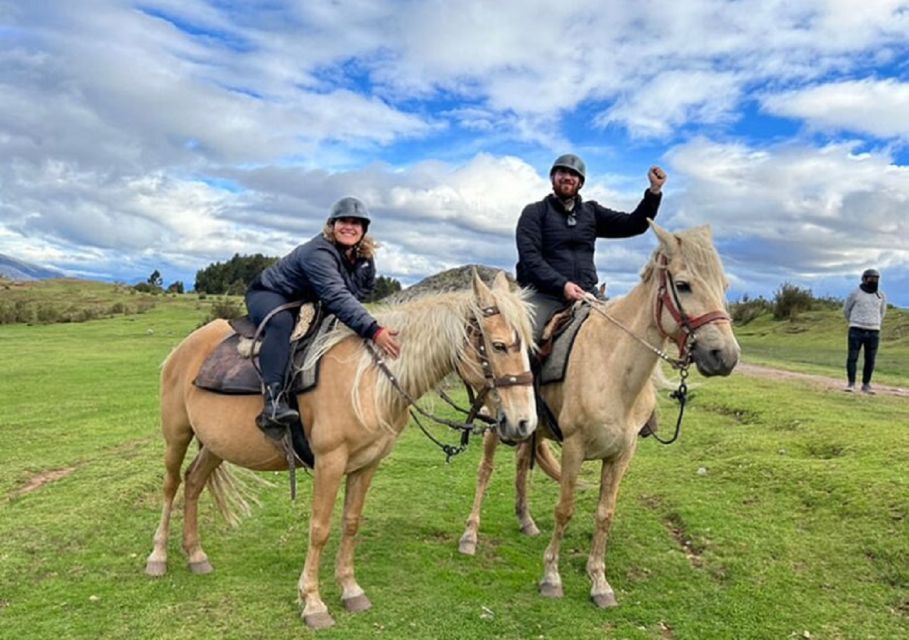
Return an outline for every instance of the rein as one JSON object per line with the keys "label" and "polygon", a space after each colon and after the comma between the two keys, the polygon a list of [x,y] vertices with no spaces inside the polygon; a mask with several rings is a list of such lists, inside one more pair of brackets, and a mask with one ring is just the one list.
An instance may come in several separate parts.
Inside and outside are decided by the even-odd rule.
{"label": "rein", "polygon": [[[687,380],[693,357],[691,351],[697,339],[695,330],[705,325],[720,321],[732,322],[730,316],[723,311],[716,310],[691,318],[685,313],[678,296],[665,254],[661,254],[659,267],[660,273],[659,291],[654,306],[654,320],[662,337],[672,339],[678,347],[679,357],[673,358],[635,333],[603,309],[603,305],[591,295],[583,299],[592,309],[620,328],[667,363],[674,369],[679,371],[680,381],[678,388],[670,394],[670,398],[679,401],[679,412],[673,436],[667,440],[661,439],[655,432],[651,434],[658,443],[665,445],[672,444],[680,437],[681,425],[688,396]],[[678,324],[679,334],[675,338],[662,327],[662,312],[665,308]]]}
{"label": "rein", "polygon": [[[442,450],[446,457],[446,461],[468,449],[470,435],[483,433],[496,423],[495,419],[479,413],[488,394],[492,393],[498,403],[498,389],[511,386],[532,385],[532,373],[528,371],[517,375],[507,375],[495,378],[487,354],[486,344],[488,340],[478,319],[474,316],[469,323],[469,333],[479,335],[479,344],[473,347],[480,363],[485,383],[481,390],[475,395],[471,386],[465,382],[468,398],[471,402],[470,409],[463,409],[441,390],[437,391],[443,400],[455,409],[467,416],[465,422],[458,422],[432,414],[421,407],[413,396],[402,387],[375,346],[370,341],[364,341],[374,360],[376,365],[387,377],[395,390],[412,406],[410,413],[414,421],[425,435]],[[461,432],[460,444],[456,446],[445,444],[434,437],[426,428],[420,420],[417,413],[430,420]],[[499,314],[499,310],[495,305],[481,308],[480,313],[486,318]],[[483,427],[476,427],[474,423],[477,419],[487,424]]]}

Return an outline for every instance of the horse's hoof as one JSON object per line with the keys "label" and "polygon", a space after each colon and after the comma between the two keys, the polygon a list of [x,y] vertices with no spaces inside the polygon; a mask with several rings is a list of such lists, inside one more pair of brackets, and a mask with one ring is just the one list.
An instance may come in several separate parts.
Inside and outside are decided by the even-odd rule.
{"label": "horse's hoof", "polygon": [[335,621],[327,611],[310,614],[304,614],[303,617],[304,622],[310,629],[317,630],[325,629],[334,626]]}
{"label": "horse's hoof", "polygon": [[363,594],[342,600],[347,611],[351,613],[358,613],[371,609],[371,602],[365,594]]}
{"label": "horse's hoof", "polygon": [[618,603],[616,598],[614,592],[611,591],[601,594],[592,595],[591,598],[596,606],[604,609],[617,607]]}
{"label": "horse's hoof", "polygon": [[540,582],[539,589],[541,596],[548,598],[559,598],[563,597],[563,590],[561,584],[555,584],[548,582]]}
{"label": "horse's hoof", "polygon": [[164,561],[148,561],[146,565],[145,572],[148,576],[155,577],[160,577],[165,575],[167,571],[167,563]]}
{"label": "horse's hoof", "polygon": [[193,574],[200,575],[204,575],[213,572],[213,567],[208,560],[204,560],[199,562],[193,562],[189,563],[189,568]]}
{"label": "horse's hoof", "polygon": [[459,552],[465,555],[474,556],[476,552],[477,541],[472,539],[462,538],[459,543]]}
{"label": "horse's hoof", "polygon": [[521,531],[523,534],[531,537],[535,537],[540,535],[540,531],[534,522],[522,526]]}
{"label": "horse's hoof", "polygon": [[473,556],[477,554],[477,543],[465,540],[461,540],[461,544],[458,545],[458,550],[466,556]]}

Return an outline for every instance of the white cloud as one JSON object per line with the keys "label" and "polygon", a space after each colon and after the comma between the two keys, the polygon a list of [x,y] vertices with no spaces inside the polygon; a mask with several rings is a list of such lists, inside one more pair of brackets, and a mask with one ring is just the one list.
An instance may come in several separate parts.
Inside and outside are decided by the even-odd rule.
{"label": "white cloud", "polygon": [[844,130],[870,134],[879,138],[898,138],[909,139],[909,120],[906,116],[909,111],[909,84],[890,79],[884,80],[864,79],[823,84],[801,89],[766,96],[762,101],[764,108],[775,115],[804,119],[814,129]]}
{"label": "white cloud", "polygon": [[854,144],[833,144],[817,149],[795,143],[756,150],[740,144],[719,144],[700,139],[676,148],[669,154],[673,171],[683,175],[685,189],[672,200],[671,222],[681,226],[711,223],[717,242],[726,246],[742,274],[782,273],[794,278],[853,272],[870,263],[908,267],[909,255],[904,239],[909,236],[909,222],[903,213],[909,203],[909,167],[897,165],[886,152],[856,153]]}
{"label": "white cloud", "polygon": [[[906,268],[907,258],[895,238],[905,238],[906,169],[881,149],[859,154],[869,143],[767,145],[745,120],[754,99],[770,114],[804,120],[804,130],[823,133],[845,131],[900,143],[906,139],[907,85],[898,80],[909,41],[909,1],[868,0],[858,9],[848,0],[690,0],[676,4],[593,0],[427,3],[416,0],[237,3],[200,0],[93,0],[89,3],[36,2],[4,3],[0,60],[0,251],[97,272],[142,269],[160,259],[189,271],[237,252],[279,254],[317,231],[330,203],[345,194],[359,195],[374,207],[389,269],[410,279],[445,266],[473,262],[514,267],[513,226],[522,207],[548,192],[545,160],[566,149],[611,161],[611,176],[593,175],[583,193],[619,209],[634,207],[644,183],[634,152],[657,159],[669,144],[672,172],[661,217],[684,225],[712,221],[742,282],[767,278],[767,263],[805,274],[851,269],[865,258]],[[600,244],[598,266],[618,284],[630,283],[651,245],[646,238]]]}
{"label": "white cloud", "polygon": [[623,125],[634,134],[643,137],[668,137],[678,127],[690,122],[713,123],[729,121],[740,98],[740,80],[735,74],[695,71],[672,71],[660,73],[646,83],[646,87],[619,98],[613,106],[595,118],[595,124],[602,127],[615,123]]}

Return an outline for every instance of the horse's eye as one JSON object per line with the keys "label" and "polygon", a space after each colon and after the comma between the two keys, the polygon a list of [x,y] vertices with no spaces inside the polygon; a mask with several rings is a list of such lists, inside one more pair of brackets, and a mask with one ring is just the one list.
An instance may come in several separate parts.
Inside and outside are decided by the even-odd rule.
{"label": "horse's eye", "polygon": [[675,283],[676,289],[679,293],[691,293],[691,288],[689,283],[684,281],[678,281]]}
{"label": "horse's eye", "polygon": [[504,342],[496,341],[493,344],[493,349],[499,353],[503,353],[507,352],[507,347]]}

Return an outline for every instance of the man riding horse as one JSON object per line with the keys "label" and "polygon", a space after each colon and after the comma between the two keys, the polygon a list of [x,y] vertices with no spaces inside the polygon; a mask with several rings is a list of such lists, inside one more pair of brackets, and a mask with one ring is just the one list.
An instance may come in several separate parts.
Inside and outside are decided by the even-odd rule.
{"label": "man riding horse", "polygon": [[649,187],[635,210],[629,214],[609,209],[592,200],[583,201],[579,193],[586,179],[586,165],[578,155],[566,154],[555,159],[550,171],[553,193],[538,202],[527,205],[520,216],[516,231],[516,239],[519,258],[516,268],[518,284],[536,290],[530,300],[535,310],[534,337],[539,339],[547,322],[554,312],[582,299],[588,292],[598,296],[596,267],[594,262],[595,240],[599,238],[624,238],[642,234],[648,229],[647,218],[655,219],[662,198],[661,189],[668,176],[660,167],[654,166],[648,171]]}

